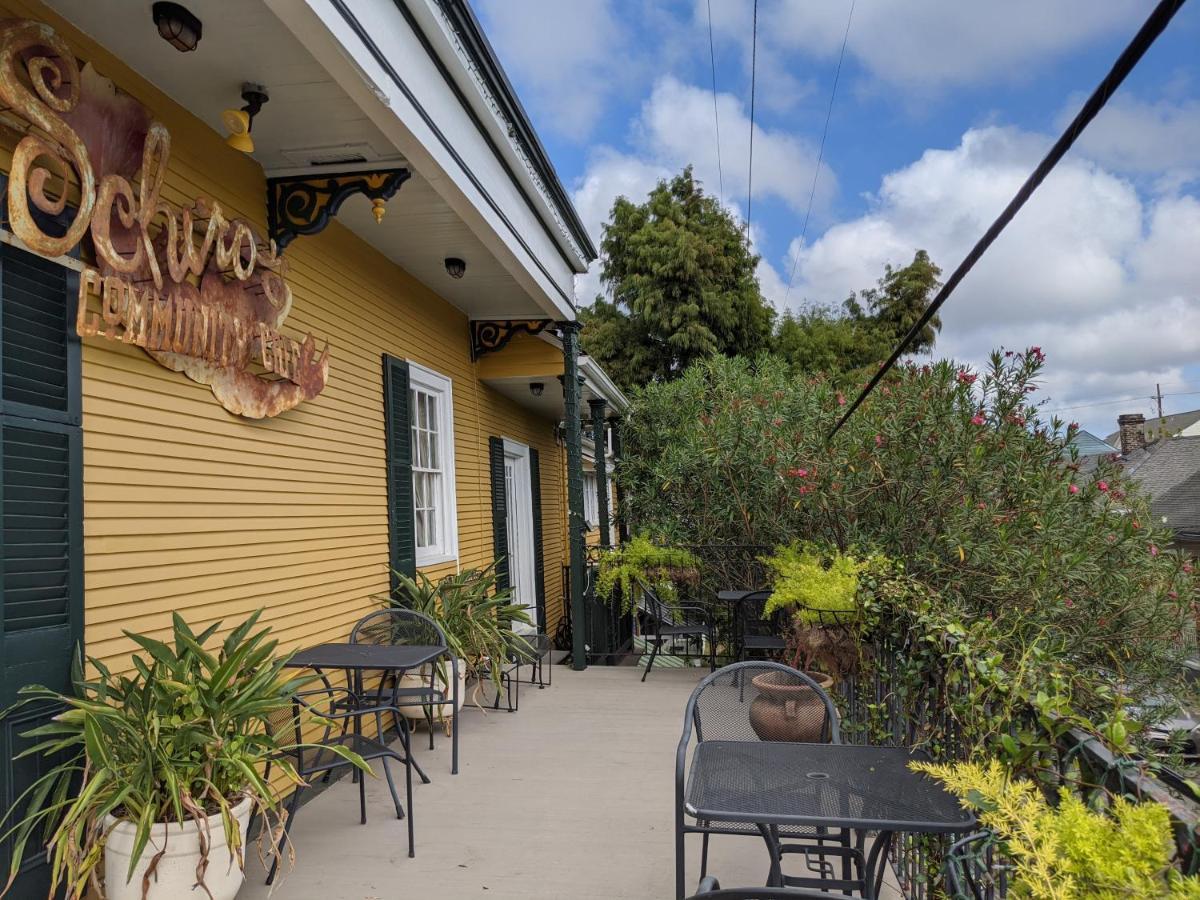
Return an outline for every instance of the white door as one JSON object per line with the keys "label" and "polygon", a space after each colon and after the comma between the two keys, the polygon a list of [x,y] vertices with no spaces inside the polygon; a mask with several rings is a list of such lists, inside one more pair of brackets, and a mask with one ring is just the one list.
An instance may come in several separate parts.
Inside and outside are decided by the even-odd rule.
{"label": "white door", "polygon": [[[505,459],[505,491],[507,511],[508,569],[515,602],[527,608],[531,620],[537,623],[536,593],[534,555],[534,531],[532,509],[532,495],[528,447],[506,439],[504,443]],[[521,625],[517,630],[532,630],[530,626]]]}

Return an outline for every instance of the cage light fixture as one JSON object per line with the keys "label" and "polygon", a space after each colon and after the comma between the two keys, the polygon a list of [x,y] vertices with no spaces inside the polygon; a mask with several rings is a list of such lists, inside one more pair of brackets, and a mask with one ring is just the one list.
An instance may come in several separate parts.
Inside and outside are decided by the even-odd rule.
{"label": "cage light fixture", "polygon": [[454,279],[459,279],[463,278],[466,268],[466,264],[464,260],[454,257],[449,257],[444,259],[444,263],[447,274]]}
{"label": "cage light fixture", "polygon": [[180,4],[172,2],[163,2],[159,1],[152,5],[152,17],[160,36],[180,52],[190,52],[195,50],[202,36],[202,23],[194,14]]}

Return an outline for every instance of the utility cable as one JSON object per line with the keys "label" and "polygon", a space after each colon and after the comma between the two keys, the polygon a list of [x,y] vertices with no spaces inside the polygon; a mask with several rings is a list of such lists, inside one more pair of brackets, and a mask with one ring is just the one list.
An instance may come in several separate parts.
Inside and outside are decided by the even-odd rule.
{"label": "utility cable", "polygon": [[753,9],[752,44],[752,61],[750,103],[750,119],[747,201],[745,228],[746,236],[748,241],[751,218],[752,188],[754,134],[756,86],[757,25],[758,0],[754,0]]}
{"label": "utility cable", "polygon": [[717,94],[717,83],[712,21],[711,0],[707,0],[708,18],[708,29],[710,49],[710,59],[712,74],[713,104],[714,110],[714,123],[719,181],[719,198],[723,201],[724,196],[722,163]]}
{"label": "utility cable", "polygon": [[950,276],[922,315],[827,435],[827,441],[835,435],[898,360],[912,341],[917,337],[960,283],[1062,158],[1161,34],[1186,0],[1160,0],[1155,9],[1065,130],[1001,213]]}
{"label": "utility cable", "polygon": [[850,9],[838,60],[821,138],[809,196],[798,245],[791,269],[785,294],[784,309],[786,310],[791,291],[799,257],[799,251],[803,246],[806,235],[814,200],[833,108],[853,17],[856,0],[851,0]]}

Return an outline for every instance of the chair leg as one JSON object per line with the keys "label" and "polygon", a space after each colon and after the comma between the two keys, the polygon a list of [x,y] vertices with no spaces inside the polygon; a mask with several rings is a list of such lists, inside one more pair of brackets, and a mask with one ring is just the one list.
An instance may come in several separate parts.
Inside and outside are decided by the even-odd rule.
{"label": "chair leg", "polygon": [[429,732],[429,749],[434,751],[434,736],[435,726],[433,705],[431,704],[424,709]]}
{"label": "chair leg", "polygon": [[387,758],[383,758],[382,763],[385,775],[394,804],[398,819],[403,819],[405,816],[404,810],[399,800],[393,778],[389,768]]}
{"label": "chair leg", "polygon": [[700,876],[703,880],[707,875],[707,868],[710,833],[704,832],[702,836],[702,846]]}
{"label": "chair leg", "polygon": [[279,841],[275,848],[274,858],[265,884],[271,885],[276,875],[279,861],[287,842],[289,833],[297,813],[299,798],[304,786],[297,786],[289,800],[287,811],[287,815]]}
{"label": "chair leg", "polygon": [[364,773],[359,772],[359,780],[360,818],[360,824],[365,825],[367,821],[366,810],[365,780]]}
{"label": "chair leg", "polygon": [[410,755],[405,762],[406,793],[408,828],[409,850],[409,858],[415,857],[414,832],[414,812],[412,788],[412,776],[413,762]]}
{"label": "chair leg", "polygon": [[[397,726],[396,731],[404,750],[406,758],[412,760],[411,733],[406,717],[402,715],[397,718]],[[430,780],[421,769],[414,759],[412,764],[416,767],[422,779],[423,783],[430,784]],[[431,727],[431,748],[432,746],[432,725]]]}
{"label": "chair leg", "polygon": [[643,683],[652,668],[661,646],[661,639],[655,640],[653,649],[645,670],[641,679]]}

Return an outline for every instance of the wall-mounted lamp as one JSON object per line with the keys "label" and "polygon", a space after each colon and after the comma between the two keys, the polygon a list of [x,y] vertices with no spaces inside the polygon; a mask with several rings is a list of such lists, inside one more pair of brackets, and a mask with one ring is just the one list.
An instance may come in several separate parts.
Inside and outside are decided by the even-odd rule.
{"label": "wall-mounted lamp", "polygon": [[542,396],[545,387],[543,382],[533,382],[529,384],[529,389],[532,396],[537,397]]}
{"label": "wall-mounted lamp", "polygon": [[250,83],[243,83],[241,96],[246,105],[239,109],[227,109],[222,112],[222,122],[230,134],[226,141],[227,145],[241,152],[248,154],[254,152],[254,144],[250,134],[254,118],[261,110],[269,98],[265,88],[261,85]]}
{"label": "wall-mounted lamp", "polygon": [[466,268],[466,263],[461,258],[450,257],[443,260],[447,274],[452,278],[459,279],[463,278]]}
{"label": "wall-mounted lamp", "polygon": [[155,2],[152,7],[152,17],[160,36],[180,52],[195,51],[202,35],[202,23],[197,17],[180,4],[172,2]]}

